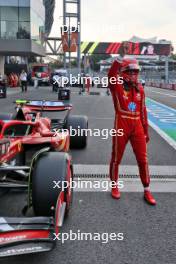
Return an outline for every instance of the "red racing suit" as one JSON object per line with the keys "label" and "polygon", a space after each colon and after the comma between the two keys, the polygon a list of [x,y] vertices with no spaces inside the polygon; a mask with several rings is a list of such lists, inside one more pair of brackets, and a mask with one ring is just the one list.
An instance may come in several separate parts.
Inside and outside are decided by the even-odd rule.
{"label": "red racing suit", "polygon": [[[118,180],[119,165],[123,156],[124,151],[127,143],[130,141],[138,164],[140,177],[144,187],[149,187],[150,179],[148,167],[147,150],[146,143],[149,139],[148,134],[148,128],[147,113],[145,103],[145,95],[144,90],[141,84],[137,84],[137,90],[133,87],[129,87],[129,91],[126,91],[123,84],[113,84],[110,82],[110,78],[114,77],[117,79],[118,72],[119,68],[119,64],[116,60],[111,67],[108,75],[109,79],[109,86],[112,96],[115,110],[115,116],[114,127],[116,130],[123,129],[124,135],[122,136],[114,136],[112,144],[112,155],[110,165],[110,179],[117,182]],[[133,107],[135,104],[135,112]],[[130,106],[132,102],[132,107]]]}

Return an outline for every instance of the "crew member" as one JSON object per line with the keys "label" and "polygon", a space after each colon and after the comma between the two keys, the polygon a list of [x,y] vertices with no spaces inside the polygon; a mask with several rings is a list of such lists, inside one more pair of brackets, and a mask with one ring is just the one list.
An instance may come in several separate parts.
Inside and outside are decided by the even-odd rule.
{"label": "crew member", "polygon": [[26,74],[25,70],[22,70],[21,74],[20,75],[20,79],[22,91],[23,93],[24,91],[27,92],[27,72]]}

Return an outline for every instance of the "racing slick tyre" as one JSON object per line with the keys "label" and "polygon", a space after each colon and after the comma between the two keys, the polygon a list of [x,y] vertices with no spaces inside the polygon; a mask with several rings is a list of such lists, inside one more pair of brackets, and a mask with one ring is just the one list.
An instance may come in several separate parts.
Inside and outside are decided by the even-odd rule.
{"label": "racing slick tyre", "polygon": [[[70,183],[68,187],[64,185],[70,182],[70,178],[72,178],[72,168],[69,155],[67,153],[57,152],[47,152],[40,155],[34,166],[32,177],[32,199],[33,207],[35,215],[40,216],[51,216],[53,213],[53,208],[55,209],[59,195],[62,190],[62,184],[63,182],[64,199],[66,203],[66,213],[68,213],[70,207],[71,197]],[[58,187],[54,185],[55,182],[60,183]]]}
{"label": "racing slick tyre", "polygon": [[[86,148],[87,144],[87,135],[86,131],[88,128],[88,120],[87,116],[78,116],[74,115],[76,116],[70,116],[67,118],[66,125],[66,130],[67,128],[70,132],[70,148],[73,149],[82,149]],[[73,130],[71,134],[71,129]],[[73,134],[74,131],[74,136]]]}
{"label": "racing slick tyre", "polygon": [[0,120],[13,120],[14,118],[14,114],[10,113],[0,113]]}

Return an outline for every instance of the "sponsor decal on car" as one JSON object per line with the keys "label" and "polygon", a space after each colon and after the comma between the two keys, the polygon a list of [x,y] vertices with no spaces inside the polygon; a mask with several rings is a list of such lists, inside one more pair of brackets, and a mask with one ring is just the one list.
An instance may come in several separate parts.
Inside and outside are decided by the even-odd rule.
{"label": "sponsor decal on car", "polygon": [[123,98],[127,100],[128,100],[128,98],[129,92],[125,91],[124,90]]}
{"label": "sponsor decal on car", "polygon": [[[48,238],[49,236],[49,231],[47,230],[42,230],[38,231],[34,230],[34,231],[29,230],[25,231],[24,230],[19,232],[14,230],[13,229],[10,225],[6,224],[4,229],[2,224],[1,229],[2,230],[7,231],[6,233],[1,233],[0,236],[0,244],[7,244],[13,242],[30,240],[35,239],[41,239]],[[2,219],[5,224],[6,222],[6,220],[4,219]],[[13,231],[11,232],[7,232],[9,231]]]}
{"label": "sponsor decal on car", "polygon": [[0,242],[1,244],[4,243],[15,241],[23,240],[27,238],[26,235],[20,235],[18,236],[14,236],[4,237],[0,237]]}
{"label": "sponsor decal on car", "polygon": [[22,146],[21,142],[20,141],[18,144],[18,150],[20,153]]}
{"label": "sponsor decal on car", "polygon": [[5,256],[6,254],[6,256],[10,255],[19,254],[31,252],[35,252],[40,251],[43,249],[41,246],[35,246],[33,247],[24,248],[18,249],[11,249],[1,252],[0,251],[0,256]]}

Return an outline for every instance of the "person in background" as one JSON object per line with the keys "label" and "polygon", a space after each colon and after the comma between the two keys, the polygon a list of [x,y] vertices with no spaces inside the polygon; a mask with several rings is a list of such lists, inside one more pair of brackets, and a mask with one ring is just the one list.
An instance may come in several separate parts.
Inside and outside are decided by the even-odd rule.
{"label": "person in background", "polygon": [[27,81],[29,85],[31,85],[32,77],[32,73],[31,68],[28,72],[27,77]]}
{"label": "person in background", "polygon": [[26,74],[25,70],[22,70],[21,74],[20,75],[20,80],[22,91],[23,93],[24,91],[27,92],[27,72]]}
{"label": "person in background", "polygon": [[147,55],[156,55],[154,49],[154,45],[150,44],[148,46],[144,46],[142,49],[141,54],[144,55],[142,54]]}
{"label": "person in background", "polygon": [[55,71],[53,76],[52,79],[52,84],[53,88],[52,91],[54,92],[58,92],[59,87],[60,88],[64,88],[63,85],[62,79],[63,77],[59,72]]}
{"label": "person in background", "polygon": [[36,71],[34,81],[34,88],[38,89],[39,87],[39,82],[38,73]]}
{"label": "person in background", "polygon": [[91,80],[90,81],[91,78],[92,77],[87,74],[86,75],[85,80],[85,87],[87,91],[88,94],[90,94]]}
{"label": "person in background", "polygon": [[0,82],[4,84],[6,84],[7,83],[7,79],[6,75],[4,75],[0,73]]}
{"label": "person in background", "polygon": [[2,75],[0,72],[0,98],[6,98],[7,90],[7,80],[5,75]]}

